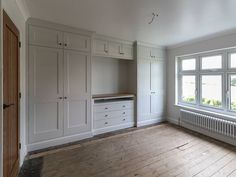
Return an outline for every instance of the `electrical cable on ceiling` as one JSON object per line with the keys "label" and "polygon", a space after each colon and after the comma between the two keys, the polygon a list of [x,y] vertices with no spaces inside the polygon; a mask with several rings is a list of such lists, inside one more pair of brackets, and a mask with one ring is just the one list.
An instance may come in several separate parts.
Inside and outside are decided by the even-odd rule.
{"label": "electrical cable on ceiling", "polygon": [[156,13],[156,15],[153,11],[152,16],[152,18],[150,22],[147,24],[152,24],[154,22],[155,18],[159,16],[160,15]]}

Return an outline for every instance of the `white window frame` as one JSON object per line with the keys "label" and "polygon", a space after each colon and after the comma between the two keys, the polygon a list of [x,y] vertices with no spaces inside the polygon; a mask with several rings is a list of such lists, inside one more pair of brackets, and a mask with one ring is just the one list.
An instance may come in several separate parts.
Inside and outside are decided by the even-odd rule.
{"label": "white window frame", "polygon": [[[179,106],[184,106],[191,107],[203,110],[226,114],[236,116],[236,111],[232,110],[231,111],[230,98],[230,75],[236,75],[236,68],[230,68],[230,54],[235,53],[236,53],[236,47],[232,48],[222,49],[220,49],[219,50],[203,52],[181,56],[177,56],[176,59],[176,95],[176,104]],[[222,77],[222,107],[217,107],[201,104],[202,93],[201,88],[201,79],[202,75],[221,75]],[[184,102],[182,99],[182,82],[181,78],[185,75],[195,75],[196,77],[196,103],[192,103]],[[221,54],[222,58],[222,68],[218,69],[201,69],[202,67],[202,57],[216,56]],[[195,58],[196,60],[196,70],[190,70],[182,71],[182,67],[181,69],[182,64],[182,60],[191,59],[192,59]]]}

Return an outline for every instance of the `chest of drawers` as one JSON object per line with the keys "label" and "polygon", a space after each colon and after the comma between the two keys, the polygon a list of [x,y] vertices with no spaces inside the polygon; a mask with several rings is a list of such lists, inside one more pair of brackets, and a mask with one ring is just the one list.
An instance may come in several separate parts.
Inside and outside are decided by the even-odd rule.
{"label": "chest of drawers", "polygon": [[95,102],[93,106],[93,126],[94,134],[99,134],[103,133],[117,130],[134,126],[134,100],[115,100],[111,101]]}

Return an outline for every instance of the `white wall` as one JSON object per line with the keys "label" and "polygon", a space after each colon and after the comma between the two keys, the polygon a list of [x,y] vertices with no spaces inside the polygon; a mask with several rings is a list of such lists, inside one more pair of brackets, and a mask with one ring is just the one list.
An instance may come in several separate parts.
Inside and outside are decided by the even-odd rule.
{"label": "white wall", "polygon": [[[25,95],[26,95],[25,90],[25,69],[26,65],[25,42],[25,24],[26,20],[25,15],[23,15],[17,4],[16,0],[2,0],[2,7],[15,24],[20,32],[20,41],[22,42],[22,46],[20,50],[20,89],[22,94],[22,98],[20,104],[20,139],[22,146],[22,148],[20,152],[20,164],[22,164],[25,156],[26,154],[26,131],[25,133],[26,127],[26,121],[25,100],[26,102]],[[2,96],[2,83],[0,89]],[[1,67],[2,65],[2,59],[1,61]],[[2,66],[1,68],[1,74],[2,72]],[[1,81],[2,79],[2,74],[1,76]],[[2,118],[1,121],[2,123]]]}
{"label": "white wall", "polygon": [[189,42],[179,47],[173,48],[169,48],[167,51],[168,56],[167,67],[167,118],[174,123],[178,123],[179,114],[179,110],[180,109],[175,106],[174,107],[175,101],[175,56],[179,56],[180,55],[196,53],[206,51],[225,48],[232,47],[236,46],[236,30],[235,33],[209,39],[196,42]]}
{"label": "white wall", "polygon": [[93,57],[92,62],[92,94],[102,94],[117,93],[128,92],[129,88],[129,61],[125,60],[116,59],[110,58],[97,57]]}

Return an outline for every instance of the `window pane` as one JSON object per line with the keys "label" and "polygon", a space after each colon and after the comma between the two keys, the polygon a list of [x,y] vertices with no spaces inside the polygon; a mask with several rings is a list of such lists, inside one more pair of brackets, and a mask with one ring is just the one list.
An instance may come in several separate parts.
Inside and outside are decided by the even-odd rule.
{"label": "window pane", "polygon": [[202,60],[202,69],[221,69],[222,67],[222,56],[220,55],[216,55],[218,56],[203,57]]}
{"label": "window pane", "polygon": [[195,70],[196,68],[196,59],[185,59],[187,60],[182,60],[182,70],[184,71],[191,70]]}
{"label": "window pane", "polygon": [[182,101],[189,103],[195,103],[196,101],[195,93],[196,85],[196,81],[195,76],[182,76]]}
{"label": "window pane", "polygon": [[220,75],[204,75],[206,76],[202,76],[201,91],[202,89],[202,101],[201,99],[202,104],[207,105],[214,107],[222,107],[222,76]]}
{"label": "window pane", "polygon": [[232,68],[236,68],[236,53],[232,54],[230,56],[230,67]]}
{"label": "window pane", "polygon": [[231,105],[230,103],[231,107],[231,111],[232,110],[236,111],[236,75],[231,75],[230,79],[231,81],[230,95]]}

